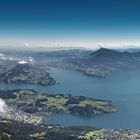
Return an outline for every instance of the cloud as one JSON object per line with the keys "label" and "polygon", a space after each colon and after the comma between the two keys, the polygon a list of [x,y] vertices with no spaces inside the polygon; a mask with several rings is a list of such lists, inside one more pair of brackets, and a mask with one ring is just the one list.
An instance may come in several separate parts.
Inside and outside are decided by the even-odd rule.
{"label": "cloud", "polygon": [[99,47],[104,47],[104,43],[100,42],[102,43],[99,43]]}
{"label": "cloud", "polygon": [[0,98],[0,112],[3,112],[1,113],[6,112],[7,106],[5,102],[5,101]]}
{"label": "cloud", "polygon": [[18,61],[18,64],[27,64],[28,62],[23,60],[22,61]]}
{"label": "cloud", "polygon": [[29,47],[31,45],[28,43],[24,43],[25,47]]}

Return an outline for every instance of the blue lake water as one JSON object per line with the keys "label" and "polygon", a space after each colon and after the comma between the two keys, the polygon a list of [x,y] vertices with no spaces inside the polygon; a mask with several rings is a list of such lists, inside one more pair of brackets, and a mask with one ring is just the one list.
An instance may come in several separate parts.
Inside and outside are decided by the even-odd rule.
{"label": "blue lake water", "polygon": [[118,112],[114,113],[107,114],[95,116],[96,117],[88,117],[76,116],[65,114],[53,114],[50,118],[46,120],[46,123],[50,123],[59,124],[67,126],[72,125],[80,125],[101,127],[108,128],[139,128],[140,130],[140,71],[136,71],[118,72],[108,75],[106,78],[100,79],[99,79],[88,77],[79,72],[67,70],[57,69],[51,68],[50,72],[52,76],[56,79],[56,81],[60,83],[53,86],[45,87],[33,85],[20,85],[12,84],[8,85],[4,84],[0,84],[0,88],[3,89],[27,88],[31,88],[41,92],[54,94],[57,93],[69,93],[75,95],[82,95],[90,97],[103,99],[112,100],[113,104],[118,108]]}

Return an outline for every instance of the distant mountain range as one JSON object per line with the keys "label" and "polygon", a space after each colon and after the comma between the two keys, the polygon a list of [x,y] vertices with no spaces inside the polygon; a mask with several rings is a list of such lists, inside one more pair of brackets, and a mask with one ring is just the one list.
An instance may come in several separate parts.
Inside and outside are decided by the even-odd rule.
{"label": "distant mountain range", "polygon": [[35,52],[34,57],[41,60],[45,63],[50,66],[63,68],[68,69],[74,69],[82,72],[87,75],[100,78],[106,76],[106,74],[107,74],[113,71],[124,70],[136,70],[140,68],[140,51],[134,52],[123,51],[123,52],[116,50],[104,48],[101,48],[96,51],[82,50],[65,50],[61,51],[45,52],[36,53]]}
{"label": "distant mountain range", "polygon": [[52,51],[43,51],[39,50],[35,52],[36,51],[31,51],[27,53],[25,51],[16,53],[17,52],[7,52],[6,55],[13,56],[15,56],[20,59],[20,57],[24,57],[25,61],[27,58],[32,57],[36,60],[35,61],[45,66],[57,67],[67,69],[72,69],[80,71],[86,75],[100,78],[104,77],[108,74],[114,71],[125,70],[136,70],[140,69],[140,51],[139,49],[123,50],[125,51],[119,50],[103,48],[101,48],[95,51],[79,49],[62,50]]}

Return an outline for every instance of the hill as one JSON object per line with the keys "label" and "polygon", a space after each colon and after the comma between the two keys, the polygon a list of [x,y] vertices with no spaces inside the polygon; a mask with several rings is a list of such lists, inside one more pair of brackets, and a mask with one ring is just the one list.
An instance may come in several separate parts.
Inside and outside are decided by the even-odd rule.
{"label": "hill", "polygon": [[55,84],[55,81],[50,75],[47,71],[42,68],[40,68],[37,66],[33,64],[28,64],[24,63],[26,64],[15,64],[15,65],[10,67],[9,69],[4,72],[3,71],[0,75],[0,82],[7,83],[7,84],[11,83],[26,84],[34,84],[43,86],[47,86]]}

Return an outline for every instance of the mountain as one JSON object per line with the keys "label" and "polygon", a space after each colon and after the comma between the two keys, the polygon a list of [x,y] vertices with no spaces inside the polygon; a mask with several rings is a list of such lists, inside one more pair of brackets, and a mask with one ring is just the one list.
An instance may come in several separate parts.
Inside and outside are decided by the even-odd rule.
{"label": "mountain", "polygon": [[122,55],[121,54],[121,52],[114,50],[105,48],[101,48],[96,51],[90,54],[93,56],[96,57],[114,57]]}
{"label": "mountain", "polygon": [[97,66],[101,65],[107,69],[119,69],[117,70],[126,69],[135,69],[140,67],[140,63],[139,58],[140,54],[134,53],[125,52],[121,52],[114,50],[103,48],[102,48],[98,50],[97,51],[90,54],[90,56],[87,56],[86,62],[87,60],[87,62]]}

